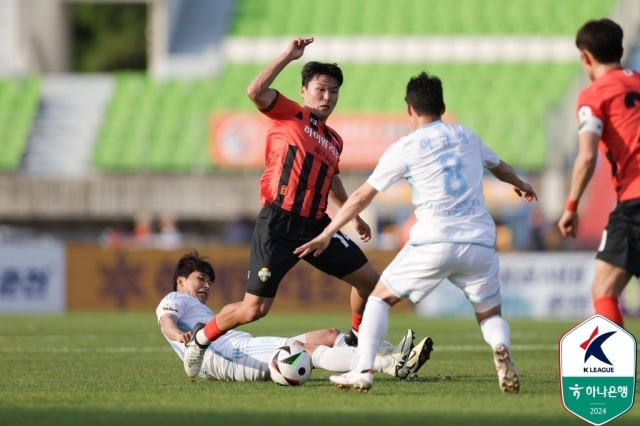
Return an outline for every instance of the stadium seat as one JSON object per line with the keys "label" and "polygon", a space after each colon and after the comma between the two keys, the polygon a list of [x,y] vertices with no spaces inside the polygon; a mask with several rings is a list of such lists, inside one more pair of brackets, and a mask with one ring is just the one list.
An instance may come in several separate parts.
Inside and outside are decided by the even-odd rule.
{"label": "stadium seat", "polygon": [[[475,131],[503,158],[521,170],[536,171],[544,167],[547,151],[547,116],[551,107],[556,106],[579,69],[577,63],[505,63],[423,64],[343,63],[345,80],[336,112],[342,113],[382,112],[404,114],[403,95],[408,78],[424,70],[439,76],[443,82],[448,113]],[[616,0],[448,0],[426,0],[418,2],[410,0],[329,0],[319,3],[290,0],[238,0],[229,36],[352,35],[572,35],[585,19],[608,15]],[[207,136],[209,115],[215,111],[232,110],[253,111],[254,107],[245,94],[247,85],[265,64],[237,64],[229,63],[219,75],[212,79],[156,81],[140,73],[118,73],[115,92],[107,110],[100,137],[94,152],[94,164],[101,170],[131,170],[168,171],[211,170]],[[279,74],[274,86],[293,99],[299,102],[300,66],[295,64]],[[1,94],[15,88],[0,85],[0,112],[7,102]],[[326,13],[331,10],[332,22],[308,18]]]}
{"label": "stadium seat", "polygon": [[[326,0],[322,2],[303,2],[295,0],[238,0],[236,8],[236,15],[231,27],[231,35],[246,36],[311,35],[317,36],[332,35],[392,35],[409,34],[413,35],[492,34],[571,34],[587,19],[608,15],[616,0],[538,0],[534,1],[526,0],[395,0],[391,2],[384,0]],[[331,20],[313,19],[308,17],[325,15],[330,11]],[[283,21],[283,13],[289,18]]]}
{"label": "stadium seat", "polygon": [[[546,116],[548,108],[559,102],[564,90],[579,70],[575,64],[358,64],[344,64],[343,69],[345,77],[337,112],[383,112],[404,114],[403,92],[409,77],[425,70],[439,76],[443,81],[447,111],[463,123],[474,130],[507,161],[524,170],[539,170],[544,164],[546,152]],[[253,65],[229,65],[213,84],[207,81],[187,82],[145,82],[145,88],[128,107],[121,102],[127,95],[116,94],[108,113],[94,157],[96,166],[102,169],[127,169],[188,171],[207,157],[207,122],[209,113],[215,110],[254,110],[253,106],[245,94],[246,87],[260,67]],[[285,69],[274,84],[287,96],[299,101],[299,68],[293,67]],[[124,151],[135,151],[140,155],[125,160]],[[106,144],[118,146],[119,150],[102,147]],[[127,90],[137,85],[129,84],[118,90]],[[118,165],[119,158],[127,164]]]}
{"label": "stadium seat", "polygon": [[0,153],[0,171],[13,171],[19,168],[27,144],[30,131],[37,111],[40,93],[40,80],[36,78],[13,78],[0,81]]}

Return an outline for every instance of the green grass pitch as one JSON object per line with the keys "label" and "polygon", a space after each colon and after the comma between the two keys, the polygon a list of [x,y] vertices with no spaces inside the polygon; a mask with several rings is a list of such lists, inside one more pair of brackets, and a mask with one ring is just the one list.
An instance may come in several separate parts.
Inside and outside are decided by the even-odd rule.
{"label": "green grass pitch", "polygon": [[[0,316],[0,425],[172,425],[359,425],[510,425],[580,425],[585,423],[564,410],[561,404],[558,380],[557,344],[562,334],[578,322],[511,320],[513,358],[521,374],[522,386],[520,395],[503,395],[499,390],[490,352],[473,319],[426,319],[407,314],[392,314],[388,339],[395,343],[409,326],[416,331],[416,342],[428,335],[436,342],[432,358],[421,370],[417,381],[403,382],[385,375],[377,375],[375,385],[370,394],[344,393],[329,385],[327,372],[315,370],[309,382],[301,387],[281,387],[270,381],[261,383],[231,383],[188,379],[182,369],[182,364],[161,335],[153,312],[143,313],[88,313],[59,316]],[[348,329],[349,318],[347,314],[287,314],[274,312],[267,317],[242,329],[257,335],[290,336],[318,328],[333,327]],[[640,407],[636,404],[630,411],[609,424],[615,425],[640,425]],[[628,320],[627,327],[635,336],[640,336],[640,320]]]}

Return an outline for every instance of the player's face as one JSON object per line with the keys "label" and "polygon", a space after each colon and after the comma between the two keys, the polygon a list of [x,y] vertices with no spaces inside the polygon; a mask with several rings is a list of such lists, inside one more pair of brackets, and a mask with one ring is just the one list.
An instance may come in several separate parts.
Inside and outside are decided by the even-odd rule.
{"label": "player's face", "polygon": [[196,298],[203,303],[207,301],[212,283],[212,282],[208,275],[198,271],[193,271],[186,279],[183,277],[178,277],[178,290]]}
{"label": "player's face", "polygon": [[339,95],[339,87],[337,81],[330,77],[324,75],[320,75],[315,77],[308,83],[306,87],[302,87],[301,91],[304,107],[312,112],[316,115],[323,121],[327,119],[333,111],[337,103]]}

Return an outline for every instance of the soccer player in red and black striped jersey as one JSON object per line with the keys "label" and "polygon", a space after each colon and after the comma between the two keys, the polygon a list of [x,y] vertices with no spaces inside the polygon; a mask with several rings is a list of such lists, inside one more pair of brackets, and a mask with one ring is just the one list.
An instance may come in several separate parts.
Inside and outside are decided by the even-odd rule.
{"label": "soccer player in red and black striped jersey", "polygon": [[[194,338],[187,348],[184,359],[185,369],[190,378],[198,375],[203,354],[208,344],[235,327],[255,321],[267,314],[272,306],[279,284],[288,271],[300,260],[293,250],[319,235],[331,221],[325,212],[329,196],[339,207],[349,198],[339,177],[339,160],[344,144],[338,133],[326,124],[337,103],[343,79],[342,72],[336,64],[315,62],[309,62],[302,69],[302,106],[270,87],[279,73],[291,62],[302,57],[306,46],[313,42],[313,38],[296,38],[279,57],[256,76],[247,89],[248,95],[259,110],[269,118],[269,125],[266,143],[266,168],[260,181],[260,198],[263,207],[258,217],[253,236],[246,293],[243,301],[225,306],[206,326],[193,332]],[[352,328],[347,343],[357,344],[357,335],[366,301],[379,278],[358,246],[344,234],[338,231],[327,250],[317,257],[308,256],[305,260],[320,270],[343,280],[351,285]],[[371,229],[359,216],[352,221],[363,242],[371,239]]]}
{"label": "soccer player in red and black striped jersey", "polygon": [[608,19],[586,22],[576,35],[576,44],[580,52],[582,67],[593,83],[579,93],[577,112],[579,122],[578,153],[574,166],[569,196],[562,216],[558,224],[563,235],[575,237],[578,229],[578,202],[594,172],[598,148],[610,165],[613,184],[617,194],[617,206],[611,214],[596,256],[596,271],[591,290],[595,312],[623,327],[623,319],[617,300],[633,275],[640,276],[640,74],[634,71],[623,69],[621,65],[623,30],[619,25]]}

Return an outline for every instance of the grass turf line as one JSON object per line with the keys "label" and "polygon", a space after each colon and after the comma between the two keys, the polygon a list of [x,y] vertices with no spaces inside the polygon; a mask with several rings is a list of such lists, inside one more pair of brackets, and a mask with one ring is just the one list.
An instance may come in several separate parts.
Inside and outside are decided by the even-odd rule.
{"label": "grass turf line", "polygon": [[[230,383],[187,379],[178,358],[161,335],[153,313],[76,313],[63,316],[0,316],[0,425],[130,425],[223,424],[280,425],[284,424],[335,425],[360,423],[368,425],[413,424],[482,425],[574,425],[586,424],[565,411],[560,403],[556,346],[561,335],[578,321],[511,321],[513,356],[522,378],[521,395],[501,395],[493,367],[491,353],[473,319],[427,319],[405,314],[392,314],[388,339],[395,344],[410,326],[416,333],[416,342],[428,335],[436,342],[432,358],[419,373],[419,381],[403,382],[377,373],[374,389],[367,395],[340,392],[329,385],[327,372],[316,369],[307,385],[297,388],[281,387],[274,383]],[[324,314],[286,314],[274,312],[258,322],[240,328],[256,335],[291,336],[318,328],[335,327],[346,330],[351,322],[348,315]],[[611,425],[640,424],[640,408],[636,405]],[[640,320],[627,320],[627,329],[636,336],[640,336]]]}

